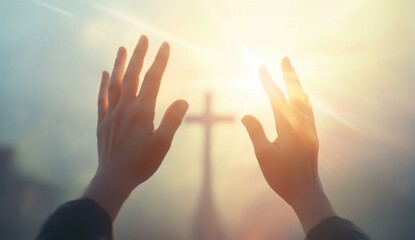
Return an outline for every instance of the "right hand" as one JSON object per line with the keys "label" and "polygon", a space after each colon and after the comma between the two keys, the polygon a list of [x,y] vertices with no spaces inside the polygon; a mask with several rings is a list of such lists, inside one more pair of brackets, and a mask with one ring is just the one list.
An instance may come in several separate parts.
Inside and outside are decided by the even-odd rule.
{"label": "right hand", "polygon": [[260,78],[272,105],[278,137],[275,141],[269,141],[260,122],[255,117],[248,115],[241,119],[246,128],[252,141],[257,159],[263,174],[270,187],[294,208],[301,221],[306,232],[324,218],[335,215],[328,200],[324,193],[318,174],[318,149],[319,145],[312,109],[308,97],[303,91],[295,72],[288,58],[284,58],[282,62],[282,69],[288,97],[287,100],[280,88],[274,83],[269,73],[265,67],[260,67]]}

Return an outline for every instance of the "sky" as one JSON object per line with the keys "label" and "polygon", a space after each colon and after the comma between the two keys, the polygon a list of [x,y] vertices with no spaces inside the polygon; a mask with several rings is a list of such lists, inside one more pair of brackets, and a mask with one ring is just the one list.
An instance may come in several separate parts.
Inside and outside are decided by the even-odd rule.
{"label": "sky", "polygon": [[[404,238],[411,228],[405,219],[409,213],[415,213],[415,163],[414,137],[415,107],[413,103],[415,49],[414,2],[410,0],[322,0],[316,1],[294,0],[186,0],[58,1],[2,0],[0,4],[0,113],[0,144],[14,146],[17,151],[19,172],[36,179],[56,185],[65,190],[65,199],[78,197],[96,170],[97,160],[95,131],[96,123],[96,103],[101,71],[110,70],[118,47],[125,46],[130,53],[142,33],[149,37],[150,46],[144,69],[148,68],[161,42],[168,41],[171,46],[170,60],[162,84],[157,104],[156,126],[168,104],[179,98],[186,99],[190,106],[188,115],[203,113],[205,93],[213,92],[213,110],[218,114],[235,115],[235,122],[217,124],[213,129],[212,152],[215,203],[230,237],[237,239],[268,239],[272,237],[301,238],[303,234],[293,211],[268,187],[261,174],[248,136],[239,120],[245,114],[253,114],[261,120],[270,139],[276,138],[271,109],[257,76],[258,65],[265,64],[283,89],[279,60],[285,56],[289,56],[313,105],[320,142],[320,173],[323,184],[339,215],[352,219],[376,239]],[[116,227],[121,238],[130,239],[132,235],[160,239],[176,236],[179,240],[185,238],[193,220],[200,190],[204,136],[202,126],[195,124],[183,124],[177,134],[171,149],[159,171],[133,193],[120,214]]]}

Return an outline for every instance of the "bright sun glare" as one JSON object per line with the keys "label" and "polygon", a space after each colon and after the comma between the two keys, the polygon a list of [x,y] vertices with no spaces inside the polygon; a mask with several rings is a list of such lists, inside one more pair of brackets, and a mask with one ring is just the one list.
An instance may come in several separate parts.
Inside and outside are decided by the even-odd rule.
{"label": "bright sun glare", "polygon": [[[189,81],[193,89],[197,89],[198,93],[193,93],[192,96],[198,96],[211,89],[230,97],[229,107],[243,113],[250,112],[256,109],[269,107],[266,103],[267,99],[258,74],[258,69],[261,65],[265,65],[271,74],[274,81],[286,95],[286,90],[282,76],[279,61],[286,54],[290,56],[301,56],[302,65],[299,76],[304,85],[325,86],[325,82],[329,81],[326,76],[319,76],[315,66],[325,59],[319,55],[312,55],[312,62],[302,51],[303,44],[321,32],[327,31],[326,28],[346,14],[355,3],[346,8],[340,9],[339,13],[334,12],[320,19],[314,19],[318,24],[312,27],[306,19],[295,19],[295,22],[290,22],[289,4],[276,15],[265,14],[265,8],[285,5],[280,1],[273,3],[260,1],[256,4],[228,1],[229,13],[218,6],[213,7],[204,2],[198,14],[206,15],[210,22],[203,28],[198,21],[190,23],[188,27],[191,31],[180,29],[182,32],[171,29],[165,29],[152,23],[144,18],[140,18],[132,12],[116,7],[94,3],[96,8],[113,17],[128,23],[124,32],[130,31],[131,35],[126,35],[126,42],[130,41],[132,35],[137,35],[137,30],[144,31],[160,39],[169,41],[176,50],[174,54],[186,56],[185,61],[193,59],[200,64],[194,66],[195,71],[201,71],[203,77],[198,77]],[[171,72],[170,78],[182,78],[181,68]],[[322,106],[317,100],[314,106],[315,111],[328,112]],[[334,120],[342,122],[348,122],[333,110],[329,113],[336,116]],[[196,11],[187,13],[188,17],[197,19]],[[91,43],[101,41],[88,35]],[[264,14],[258,16],[253,13],[262,11]],[[186,49],[187,53],[182,53],[180,49]],[[331,60],[337,60],[334,56],[329,56]],[[305,88],[307,94],[314,95]],[[207,68],[210,74],[204,74]],[[286,25],[295,26],[287,29]],[[103,38],[98,33],[96,38]],[[90,28],[87,32],[94,32]]]}

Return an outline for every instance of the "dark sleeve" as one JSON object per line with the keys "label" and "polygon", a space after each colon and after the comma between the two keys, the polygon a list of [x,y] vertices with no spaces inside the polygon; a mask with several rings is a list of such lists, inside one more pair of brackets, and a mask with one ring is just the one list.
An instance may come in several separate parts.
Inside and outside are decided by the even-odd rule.
{"label": "dark sleeve", "polygon": [[112,239],[112,222],[110,217],[104,209],[92,200],[88,199],[81,199],[77,200],[71,201],[60,206],[45,222],[36,240],[57,240],[55,239],[64,240],[68,239],[108,240]]}
{"label": "dark sleeve", "polygon": [[357,227],[351,222],[336,216],[330,217],[322,221],[317,225],[311,229],[307,235],[306,240],[365,240],[370,240],[369,236],[365,234],[362,230]]}

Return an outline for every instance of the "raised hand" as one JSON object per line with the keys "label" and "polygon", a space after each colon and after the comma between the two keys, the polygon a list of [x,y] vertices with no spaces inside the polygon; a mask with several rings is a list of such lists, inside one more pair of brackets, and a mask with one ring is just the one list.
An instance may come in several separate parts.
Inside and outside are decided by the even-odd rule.
{"label": "raised hand", "polygon": [[125,69],[127,54],[125,48],[119,47],[111,77],[108,72],[103,71],[98,101],[98,120],[97,129],[99,164],[97,172],[83,196],[94,200],[104,207],[114,220],[122,204],[134,188],[152,176],[159,167],[169,149],[176,131],[180,125],[189,105],[183,100],[176,101],[167,109],[159,127],[155,130],[153,123],[155,112],[155,106],[161,80],[169,58],[169,46],[166,42],[162,44],[152,65],[145,75],[138,95],[140,73],[148,47],[148,38],[142,35],[136,47],[126,70]]}
{"label": "raised hand", "polygon": [[274,115],[276,128],[279,137],[274,141],[269,141],[260,122],[255,117],[248,115],[241,120],[246,128],[252,141],[257,159],[264,176],[271,188],[293,207],[299,218],[306,233],[323,219],[334,215],[334,212],[323,190],[318,174],[318,141],[312,108],[308,98],[304,92],[289,59],[285,57],[282,61],[282,70],[287,92],[287,100],[281,90],[275,83],[265,67],[260,68],[260,77],[271,104]]}

